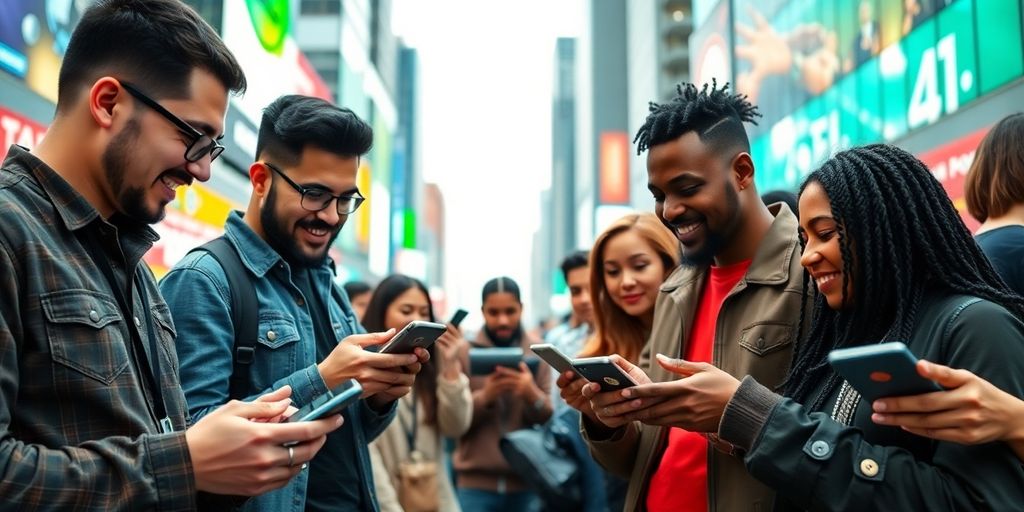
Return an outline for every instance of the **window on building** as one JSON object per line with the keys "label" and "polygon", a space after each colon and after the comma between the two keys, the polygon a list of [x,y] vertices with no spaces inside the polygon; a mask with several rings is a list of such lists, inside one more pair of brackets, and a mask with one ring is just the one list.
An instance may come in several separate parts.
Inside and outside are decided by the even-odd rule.
{"label": "window on building", "polygon": [[310,50],[305,52],[306,57],[312,66],[324,81],[328,88],[330,89],[336,101],[339,97],[340,64],[341,56],[338,51],[328,50]]}
{"label": "window on building", "polygon": [[300,4],[300,13],[304,15],[336,15],[341,13],[341,0],[302,0]]}

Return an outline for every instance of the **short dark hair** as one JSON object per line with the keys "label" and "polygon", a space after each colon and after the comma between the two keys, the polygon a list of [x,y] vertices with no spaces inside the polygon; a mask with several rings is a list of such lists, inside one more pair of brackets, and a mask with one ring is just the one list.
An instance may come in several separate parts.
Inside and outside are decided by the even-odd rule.
{"label": "short dark hair", "polygon": [[496,293],[509,293],[513,295],[517,302],[521,302],[521,296],[518,284],[512,279],[505,276],[501,276],[490,280],[485,283],[482,292],[482,302],[486,302],[487,297]]}
{"label": "short dark hair", "polygon": [[320,98],[300,95],[285,95],[277,99],[265,108],[260,126],[255,156],[257,160],[269,155],[284,165],[297,165],[305,146],[312,146],[345,157],[360,157],[369,151],[373,142],[373,129],[349,109],[337,106]]}
{"label": "short dark hair", "polygon": [[372,291],[372,287],[368,283],[361,281],[351,281],[344,283],[343,288],[350,299],[355,297]]}
{"label": "short dark hair", "polygon": [[588,267],[589,263],[589,252],[584,250],[579,250],[570,254],[563,259],[560,265],[564,280],[568,283],[568,274],[573,270]]}
{"label": "short dark hair", "polygon": [[982,222],[991,217],[1000,217],[1006,214],[1015,204],[1024,203],[1024,122],[1024,113],[1014,113],[1000,120],[988,133],[981,142],[965,179],[964,188],[967,209],[972,216]]}
{"label": "short dark hair", "polygon": [[230,91],[241,93],[246,89],[246,79],[240,65],[215,31],[190,7],[178,0],[100,0],[84,12],[70,39],[59,73],[57,112],[65,111],[77,100],[83,88],[99,78],[108,75],[136,84],[155,98],[187,98],[189,94],[189,76],[197,68],[210,72]]}
{"label": "short dark hair", "polygon": [[677,96],[667,103],[661,104],[650,102],[648,116],[634,138],[638,155],[652,147],[674,140],[691,131],[696,132],[702,142],[718,155],[732,149],[749,152],[750,148],[749,140],[743,125],[744,121],[756,124],[755,117],[760,117],[756,107],[747,100],[745,95],[728,93],[729,83],[719,89],[713,79],[710,89],[707,83],[700,90],[692,83],[677,84]]}

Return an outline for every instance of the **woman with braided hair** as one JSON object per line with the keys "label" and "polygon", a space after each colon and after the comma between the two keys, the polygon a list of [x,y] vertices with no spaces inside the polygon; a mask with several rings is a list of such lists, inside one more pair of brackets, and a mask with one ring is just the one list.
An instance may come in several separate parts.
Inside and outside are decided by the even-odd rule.
{"label": "woman with braided hair", "polygon": [[[697,431],[717,431],[720,440],[731,443],[752,475],[777,491],[775,510],[1012,510],[1024,503],[1024,467],[1003,443],[967,445],[921,437],[902,429],[872,422],[872,406],[844,382],[826,361],[832,349],[901,340],[917,355],[944,365],[965,368],[1017,397],[1024,395],[1024,301],[1007,289],[973,240],[941,186],[921,162],[901,149],[885,145],[873,145],[840,152],[808,177],[800,192],[800,231],[804,246],[801,262],[818,293],[808,299],[800,316],[810,316],[810,327],[803,333],[781,396],[748,376],[741,381],[709,364],[657,357],[687,373],[691,393],[683,399],[695,404],[685,427]],[[650,399],[653,383],[622,391],[640,411]]]}

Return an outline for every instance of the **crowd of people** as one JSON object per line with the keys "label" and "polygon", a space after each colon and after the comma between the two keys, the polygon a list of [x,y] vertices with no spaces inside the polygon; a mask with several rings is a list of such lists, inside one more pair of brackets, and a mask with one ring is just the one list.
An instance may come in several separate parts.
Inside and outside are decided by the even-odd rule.
{"label": "crowd of people", "polygon": [[[336,284],[328,249],[362,202],[356,172],[373,143],[373,129],[352,111],[312,97],[289,94],[265,106],[249,176],[252,192],[245,210],[230,213],[222,236],[191,251],[158,282],[141,258],[158,237],[152,229],[180,187],[210,179],[211,162],[219,156],[229,93],[245,91],[245,75],[215,32],[180,0],[103,0],[84,12],[61,65],[56,118],[36,148],[11,147],[0,174],[0,461],[1,510],[501,511],[566,510],[567,499],[583,511],[898,510],[1012,510],[1024,503],[1024,280],[1024,113],[1007,116],[983,139],[966,180],[967,208],[983,225],[973,238],[940,184],[916,157],[894,146],[876,144],[840,151],[808,175],[796,195],[759,196],[745,123],[757,122],[758,108],[726,86],[682,84],[670,102],[654,104],[634,141],[645,160],[656,211],[629,213],[602,230],[591,247],[567,255],[561,265],[572,312],[542,340],[523,327],[524,306],[517,282],[503,275],[481,284],[482,329],[470,337],[452,322],[433,344],[404,353],[379,349],[412,321],[440,322],[424,282],[396,274],[375,283]],[[940,386],[933,392],[868,400],[828,362],[833,350],[900,340],[919,359],[914,371]],[[541,341],[574,358],[606,357],[633,385],[611,388],[528,357]],[[341,412],[310,421],[288,421],[296,411],[354,381],[362,388],[360,398]],[[475,371],[474,352],[518,348],[519,363]],[[544,441],[516,448],[509,433],[535,432]],[[508,457],[512,448],[533,450],[529,457]]]}

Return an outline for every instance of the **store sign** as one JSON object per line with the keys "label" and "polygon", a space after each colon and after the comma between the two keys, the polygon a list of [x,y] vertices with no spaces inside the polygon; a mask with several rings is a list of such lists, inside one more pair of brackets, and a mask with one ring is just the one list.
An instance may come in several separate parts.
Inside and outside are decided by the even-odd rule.
{"label": "store sign", "polygon": [[975,152],[981,141],[990,129],[984,128],[966,136],[919,155],[919,159],[926,164],[949,195],[968,228],[974,232],[981,224],[967,212],[964,190],[964,184],[966,176],[974,159]]}
{"label": "store sign", "polygon": [[17,144],[31,149],[41,141],[46,131],[45,126],[20,115],[0,107],[0,139],[3,143],[0,147],[0,159],[4,156],[11,144]]}

